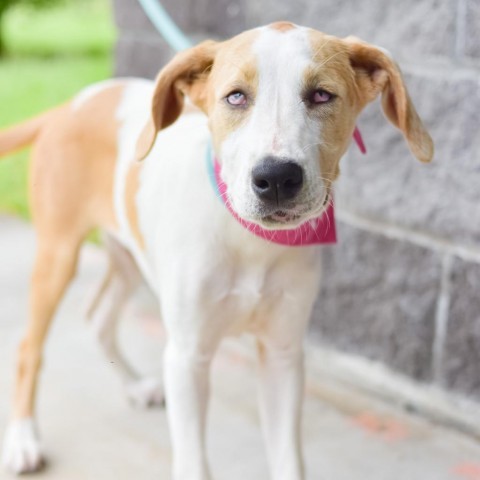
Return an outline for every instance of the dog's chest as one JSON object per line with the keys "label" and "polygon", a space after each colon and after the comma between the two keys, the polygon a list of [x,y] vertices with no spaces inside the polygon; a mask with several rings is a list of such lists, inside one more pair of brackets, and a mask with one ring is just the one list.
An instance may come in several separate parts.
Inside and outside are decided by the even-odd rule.
{"label": "dog's chest", "polygon": [[230,333],[235,334],[245,332],[256,332],[264,327],[264,323],[274,314],[275,310],[284,299],[285,291],[283,285],[269,283],[271,275],[258,269],[249,269],[241,271],[233,272],[226,278],[224,283],[218,283],[205,287],[208,293],[206,298],[217,299],[215,303],[223,313],[230,324],[229,329]]}
{"label": "dog's chest", "polygon": [[[223,317],[228,324],[228,330],[230,334],[239,334],[245,332],[258,333],[266,329],[273,319],[278,318],[284,312],[291,309],[293,305],[299,302],[309,301],[304,295],[309,296],[310,287],[312,280],[307,272],[304,279],[298,279],[299,273],[302,269],[303,258],[284,262],[282,258],[266,261],[244,261],[233,258],[222,262],[212,268],[204,278],[200,287],[203,306],[206,310],[211,310]],[[295,256],[304,257],[297,252]]]}

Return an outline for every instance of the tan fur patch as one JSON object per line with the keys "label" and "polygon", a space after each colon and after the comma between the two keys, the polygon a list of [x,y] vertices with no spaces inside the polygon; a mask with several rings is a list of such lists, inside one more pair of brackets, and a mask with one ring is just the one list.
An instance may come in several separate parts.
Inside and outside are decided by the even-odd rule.
{"label": "tan fur patch", "polygon": [[201,112],[202,110],[195,105],[186,102],[184,105],[182,112],[182,115],[197,113]]}
{"label": "tan fur patch", "polygon": [[30,189],[32,208],[35,222],[40,230],[49,231],[53,234],[60,234],[63,230],[78,231],[81,235],[98,226],[114,229],[117,227],[113,204],[113,185],[117,154],[117,123],[115,112],[124,89],[124,85],[115,85],[100,92],[74,111],[70,105],[58,110],[42,131],[35,145],[31,164]]}
{"label": "tan fur patch", "polygon": [[353,72],[350,66],[348,55],[348,50],[341,40],[311,29],[310,38],[313,54],[313,64],[305,71],[304,82],[306,90],[323,89],[337,96],[333,102],[318,109],[316,113],[321,116],[322,122],[320,157],[320,166],[323,177],[330,183],[336,179],[339,173],[339,160],[348,147],[355,124],[355,119],[361,107],[356,91],[356,87]]}
{"label": "tan fur patch", "polygon": [[285,21],[278,21],[280,22],[276,22],[269,25],[270,28],[277,30],[281,32],[286,32],[296,28],[296,27],[293,23]]}
{"label": "tan fur patch", "polygon": [[137,162],[131,165],[127,174],[126,180],[125,197],[126,211],[129,224],[132,233],[136,241],[143,251],[145,248],[144,240],[139,228],[137,208],[135,201],[139,186],[139,175],[142,165],[141,163]]}
{"label": "tan fur patch", "polygon": [[7,153],[11,153],[17,150],[25,147],[33,143],[44,126],[55,113],[56,109],[54,109],[24,122],[18,125],[13,126],[4,130],[0,131],[0,156],[6,155]]}
{"label": "tan fur patch", "polygon": [[198,45],[177,54],[160,72],[156,80],[152,101],[151,121],[147,123],[136,146],[136,159],[144,159],[152,147],[158,132],[175,122],[182,112],[184,107],[184,96],[188,95],[190,99],[197,107],[206,113],[207,95],[206,83],[220,43],[210,40],[206,40]]}
{"label": "tan fur patch", "polygon": [[20,351],[16,381],[15,404],[14,413],[16,418],[30,417],[33,413],[37,374],[41,363],[41,350],[56,303],[75,272],[76,259],[81,242],[91,229],[98,226],[115,229],[117,225],[113,205],[113,186],[117,152],[117,124],[115,112],[124,87],[120,85],[103,90],[74,111],[69,104],[52,111],[46,123],[40,127],[32,156],[30,182],[30,196],[33,216],[38,236],[38,255],[32,278],[32,288],[30,300],[30,320],[28,330]]}
{"label": "tan fur patch", "polygon": [[144,159],[148,155],[152,148],[156,137],[157,131],[154,124],[152,118],[148,119],[141,132],[137,140],[135,150],[135,160],[140,161]]}
{"label": "tan fur patch", "polygon": [[251,30],[223,43],[217,54],[214,65],[207,84],[209,101],[208,106],[209,121],[215,148],[218,152],[220,146],[227,136],[247,121],[253,106],[242,109],[231,108],[224,100],[227,95],[233,91],[241,91],[247,95],[247,101],[254,102],[257,95],[259,79],[257,60],[251,47],[259,33],[255,30]]}

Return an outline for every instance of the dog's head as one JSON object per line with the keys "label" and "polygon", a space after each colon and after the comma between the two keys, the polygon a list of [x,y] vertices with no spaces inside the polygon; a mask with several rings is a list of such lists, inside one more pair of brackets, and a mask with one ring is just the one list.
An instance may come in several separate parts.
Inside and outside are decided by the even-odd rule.
{"label": "dog's head", "polygon": [[158,75],[152,106],[152,121],[145,129],[138,144],[138,157],[148,154],[158,131],[171,125],[181,113],[185,95],[208,116],[214,149],[222,166],[222,177],[228,187],[228,199],[236,212],[245,219],[267,228],[293,228],[311,218],[319,216],[328,204],[332,183],[339,174],[339,161],[350,143],[357,116],[363,108],[381,93],[384,114],[403,134],[413,154],[421,161],[430,161],[433,154],[433,144],[414,108],[397,65],[383,50],[352,37],[341,39],[310,29],[284,22],[248,31],[224,42],[207,41],[176,56]]}

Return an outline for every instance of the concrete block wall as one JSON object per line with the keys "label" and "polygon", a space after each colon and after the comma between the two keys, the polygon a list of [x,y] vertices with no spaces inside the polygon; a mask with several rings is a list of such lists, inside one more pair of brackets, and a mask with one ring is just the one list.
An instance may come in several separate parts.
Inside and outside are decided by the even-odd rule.
{"label": "concrete block wall", "polygon": [[[225,37],[249,28],[277,20],[286,19],[341,36],[352,34],[389,49],[403,69],[410,93],[436,144],[436,155],[432,165],[421,165],[412,158],[399,132],[385,121],[378,102],[368,107],[358,121],[369,152],[363,157],[353,146],[342,164],[342,174],[336,189],[336,197],[340,244],[323,249],[324,277],[312,324],[311,336],[321,343],[383,363],[413,378],[480,400],[480,2],[476,0],[361,0],[163,0],[164,5],[183,29],[194,37]],[[115,11],[120,33],[117,49],[117,74],[153,76],[172,53],[156,33],[135,0],[115,0]]]}

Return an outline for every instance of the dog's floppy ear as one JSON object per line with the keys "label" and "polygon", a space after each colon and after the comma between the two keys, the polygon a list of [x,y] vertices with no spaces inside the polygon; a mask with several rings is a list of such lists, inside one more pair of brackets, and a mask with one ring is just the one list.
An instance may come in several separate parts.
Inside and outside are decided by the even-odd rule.
{"label": "dog's floppy ear", "polygon": [[151,117],[143,129],[137,142],[135,155],[137,160],[141,160],[146,157],[153,145],[158,132],[175,122],[183,109],[184,101],[184,95],[188,96],[194,104],[204,111],[207,107],[207,92],[206,85],[210,71],[212,67],[218,47],[218,42],[208,40],[196,46],[179,53],[161,70],[156,79],[152,103]]}
{"label": "dog's floppy ear", "polygon": [[399,68],[393,60],[382,49],[366,43],[354,37],[344,38],[348,46],[351,64],[355,72],[357,85],[365,103],[372,101],[378,94],[382,93],[382,105],[385,115],[395,126],[401,130],[408,143],[410,149],[416,158],[423,162],[428,162],[432,159],[434,151],[433,141],[425,128],[412,103]]}

